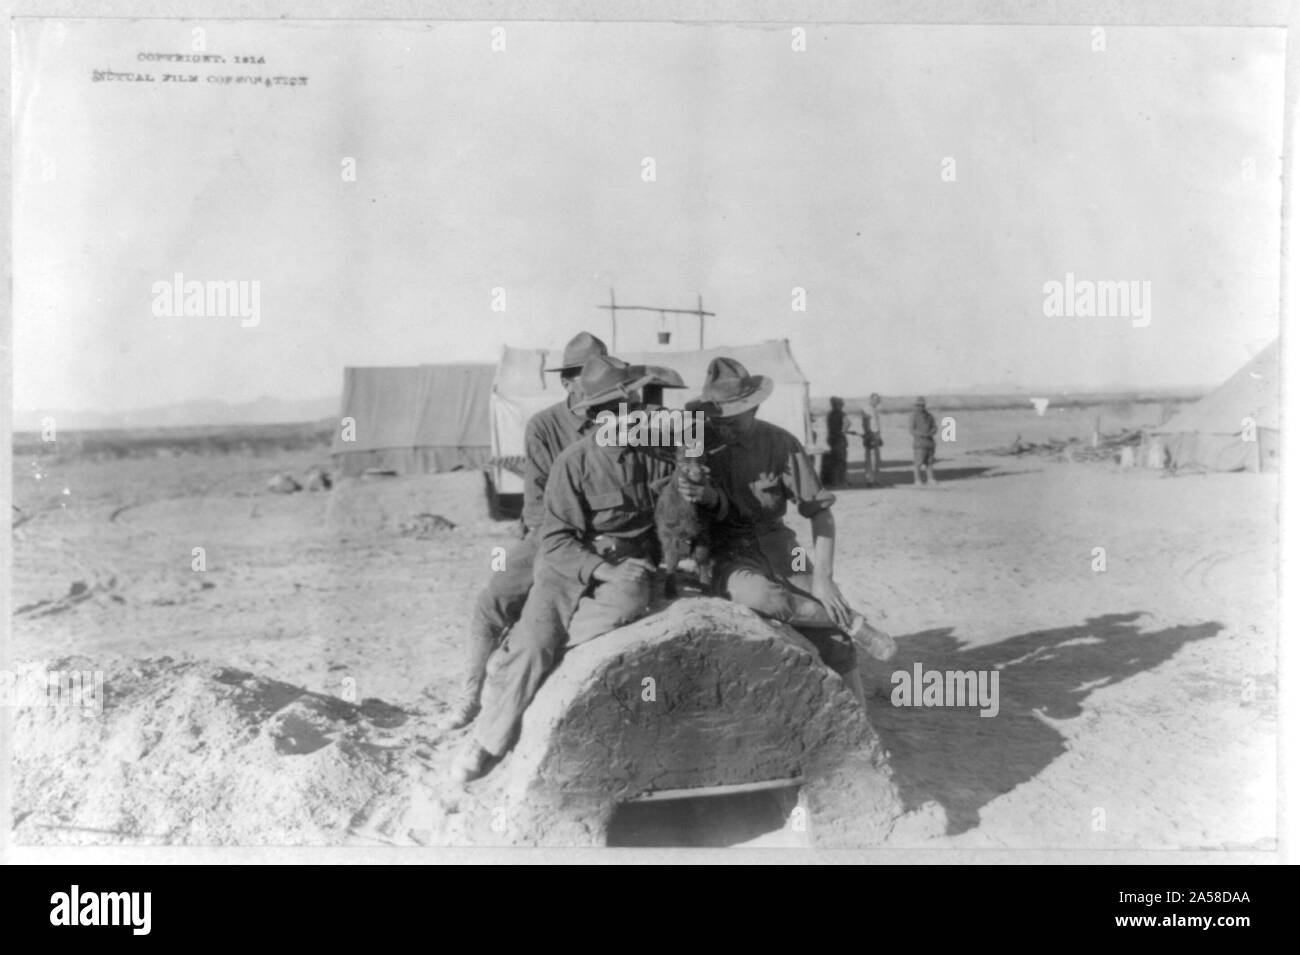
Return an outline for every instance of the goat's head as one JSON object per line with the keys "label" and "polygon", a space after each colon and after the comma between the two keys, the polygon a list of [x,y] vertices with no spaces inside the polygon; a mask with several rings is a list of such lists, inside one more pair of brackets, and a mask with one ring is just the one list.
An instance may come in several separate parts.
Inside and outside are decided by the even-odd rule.
{"label": "goat's head", "polygon": [[688,456],[686,445],[679,445],[676,449],[675,458],[677,473],[693,484],[703,484],[709,472],[709,468],[704,464],[698,456]]}

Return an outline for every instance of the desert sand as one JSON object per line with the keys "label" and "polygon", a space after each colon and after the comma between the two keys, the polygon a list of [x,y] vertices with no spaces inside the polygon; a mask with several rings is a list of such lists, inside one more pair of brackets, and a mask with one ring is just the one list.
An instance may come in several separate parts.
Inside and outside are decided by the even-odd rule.
{"label": "desert sand", "polygon": [[[24,667],[76,666],[106,671],[109,700],[124,706],[162,669],[173,691],[168,704],[149,696],[154,745],[110,753],[85,725],[31,713],[16,722],[17,779],[13,802],[18,842],[328,844],[369,839],[430,844],[492,841],[491,830],[472,820],[491,800],[443,790],[442,773],[462,734],[439,737],[432,727],[455,689],[462,632],[495,548],[511,544],[513,527],[489,520],[479,473],[372,480],[284,496],[266,492],[267,478],[329,463],[326,453],[297,451],[261,457],[238,454],[101,461],[16,457],[12,660]],[[836,579],[850,601],[898,638],[899,656],[888,664],[864,660],[870,714],[906,810],[938,804],[946,824],[915,839],[927,847],[1143,849],[1273,847],[1276,834],[1278,476],[1272,474],[1169,475],[1112,463],[979,453],[1038,423],[1031,411],[939,451],[938,488],[913,488],[901,429],[886,430],[887,487],[863,488],[859,448],[853,447],[852,487],[838,494]],[[283,760],[341,759],[333,750],[300,745],[315,718],[368,730],[366,745],[381,747],[386,734],[416,752],[423,770],[403,769],[400,787],[419,788],[428,819],[381,820],[363,809],[376,792],[399,785],[370,749],[366,766],[319,767],[315,784],[285,776]],[[237,794],[166,785],[167,767],[230,754],[240,728],[202,717],[213,674],[238,687],[261,720],[276,718],[275,747],[226,772]],[[974,708],[894,707],[891,674],[922,668],[999,671],[999,715],[983,719]],[[168,819],[140,808],[140,766],[148,767]],[[294,714],[273,712],[279,685],[307,689]],[[217,804],[236,807],[246,824],[234,829],[204,822]],[[99,780],[93,792],[71,780],[74,771]],[[259,800],[275,798],[282,809],[258,813]],[[81,746],[80,756],[65,766],[58,753]],[[190,746],[174,748],[185,720]]]}

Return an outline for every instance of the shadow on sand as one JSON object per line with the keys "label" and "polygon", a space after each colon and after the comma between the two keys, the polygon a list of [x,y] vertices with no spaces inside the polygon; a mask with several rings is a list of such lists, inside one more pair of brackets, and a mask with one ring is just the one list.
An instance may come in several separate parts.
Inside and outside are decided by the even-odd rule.
{"label": "shadow on sand", "polygon": [[[911,810],[932,799],[948,811],[948,834],[955,835],[979,825],[979,808],[1037,775],[1066,750],[1065,738],[1038,715],[1057,721],[1081,716],[1083,703],[1093,690],[1111,685],[1169,660],[1185,644],[1214,636],[1224,627],[1215,621],[1141,633],[1141,612],[1094,616],[1081,625],[1024,633],[991,645],[961,649],[950,628],[928,630],[899,638],[897,656],[890,663],[864,666],[869,714],[887,751],[905,807]],[[999,670],[998,714],[981,718],[978,707],[895,707],[891,701],[893,672],[912,671],[917,662],[926,670]]]}
{"label": "shadow on sand", "polygon": [[[974,466],[956,467],[949,463],[939,460],[934,469],[936,480],[941,484],[953,481],[977,478],[995,478],[1033,473],[1030,469],[1005,471],[989,466]],[[888,488],[901,486],[906,487],[914,485],[914,479],[910,460],[882,460],[878,487]],[[848,488],[835,488],[835,490],[853,490],[867,488],[865,469],[863,462],[851,462],[847,468]]]}

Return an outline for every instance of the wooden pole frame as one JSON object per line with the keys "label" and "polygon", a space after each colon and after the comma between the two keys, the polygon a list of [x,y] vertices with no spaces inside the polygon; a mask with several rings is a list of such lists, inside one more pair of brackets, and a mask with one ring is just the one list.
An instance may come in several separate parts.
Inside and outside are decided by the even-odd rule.
{"label": "wooden pole frame", "polygon": [[641,311],[656,312],[662,315],[671,314],[684,314],[695,315],[699,321],[699,329],[698,350],[704,350],[704,317],[716,317],[716,313],[704,310],[701,292],[697,294],[697,308],[693,310],[637,305],[620,305],[616,303],[615,290],[610,288],[610,304],[596,306],[610,312],[611,326],[611,351],[617,353],[617,312],[622,311]]}

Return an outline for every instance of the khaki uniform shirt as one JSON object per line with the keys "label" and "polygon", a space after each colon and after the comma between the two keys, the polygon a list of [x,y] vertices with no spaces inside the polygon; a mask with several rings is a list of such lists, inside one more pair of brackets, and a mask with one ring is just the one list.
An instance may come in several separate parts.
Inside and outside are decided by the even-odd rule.
{"label": "khaki uniform shirt", "polygon": [[586,585],[596,567],[605,561],[593,545],[596,537],[620,539],[630,545],[640,541],[653,542],[655,500],[659,489],[672,472],[672,462],[651,456],[641,449],[597,444],[596,434],[588,435],[559,455],[553,466],[546,487],[541,535],[541,560],[565,578]]}
{"label": "khaki uniform shirt", "polygon": [[926,410],[917,408],[912,415],[910,428],[913,439],[914,447],[933,447],[935,443],[934,438],[937,431],[937,427],[934,417]]}
{"label": "khaki uniform shirt", "polygon": [[784,523],[788,503],[793,502],[801,516],[810,518],[833,505],[836,496],[824,488],[802,446],[794,436],[777,426],[762,420],[755,420],[750,433],[709,456],[712,477],[724,500],[714,532],[720,550],[743,544],[747,540],[757,540],[761,547],[763,537],[780,533],[783,539],[790,534]]}
{"label": "khaki uniform shirt", "polygon": [[525,436],[524,497],[522,517],[525,528],[530,532],[541,525],[544,514],[543,499],[549,473],[558,455],[596,427],[587,417],[584,411],[572,409],[570,397],[539,412],[527,421]]}

